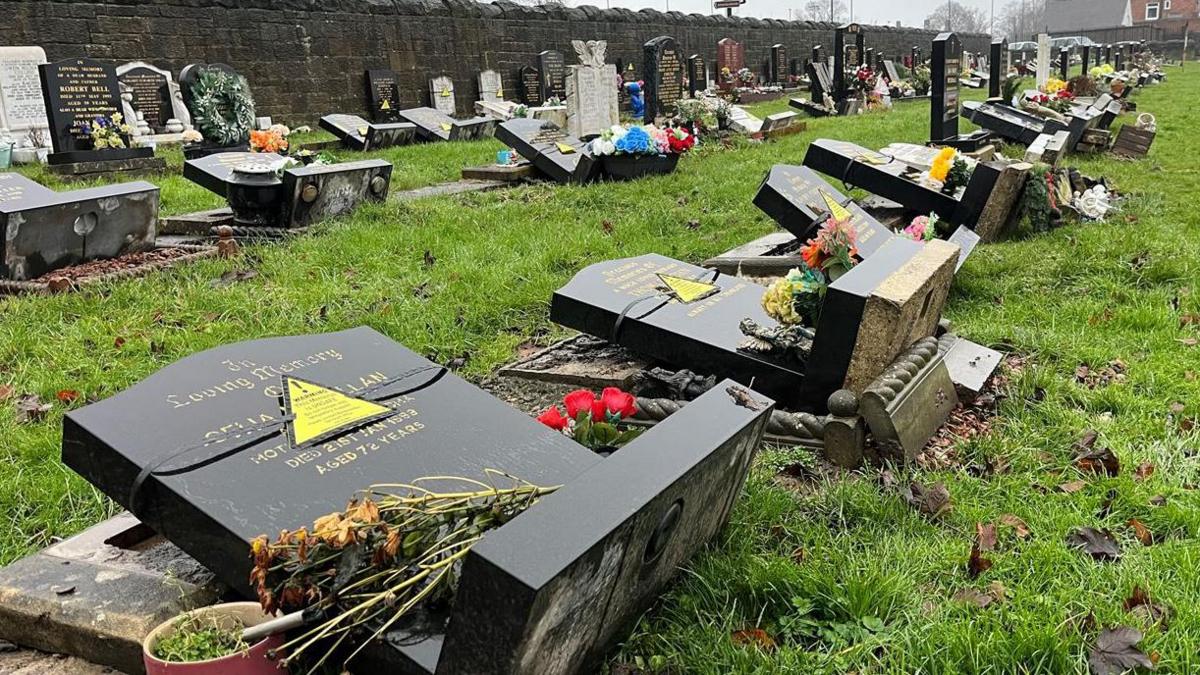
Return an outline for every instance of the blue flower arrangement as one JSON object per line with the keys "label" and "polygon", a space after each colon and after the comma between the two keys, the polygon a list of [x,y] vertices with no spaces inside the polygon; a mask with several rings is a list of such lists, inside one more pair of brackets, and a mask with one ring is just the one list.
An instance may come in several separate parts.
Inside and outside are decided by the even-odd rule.
{"label": "blue flower arrangement", "polygon": [[657,151],[650,136],[643,128],[635,126],[630,128],[622,137],[616,140],[615,145],[617,151],[630,154],[655,154]]}

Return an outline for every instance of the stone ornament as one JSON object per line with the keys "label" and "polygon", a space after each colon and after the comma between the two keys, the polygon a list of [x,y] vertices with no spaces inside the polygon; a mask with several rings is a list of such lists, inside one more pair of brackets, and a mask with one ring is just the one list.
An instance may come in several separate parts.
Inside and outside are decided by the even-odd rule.
{"label": "stone ornament", "polygon": [[607,46],[607,42],[602,40],[591,40],[587,41],[579,40],[572,40],[572,45],[576,52],[580,60],[581,65],[601,68],[605,65]]}

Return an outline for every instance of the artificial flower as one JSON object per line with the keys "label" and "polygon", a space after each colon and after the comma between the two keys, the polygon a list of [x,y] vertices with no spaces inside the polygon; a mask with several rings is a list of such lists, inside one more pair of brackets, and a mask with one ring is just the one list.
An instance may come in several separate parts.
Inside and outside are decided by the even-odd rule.
{"label": "artificial flower", "polygon": [[615,387],[608,387],[603,390],[600,399],[606,411],[609,416],[615,416],[617,420],[632,416],[637,412],[634,396]]}
{"label": "artificial flower", "polygon": [[570,420],[562,414],[557,406],[551,406],[537,418],[537,421],[550,428],[558,431],[562,431],[568,428]]}
{"label": "artificial flower", "polygon": [[952,167],[957,153],[954,148],[948,147],[944,147],[935,157],[928,175],[934,180],[943,184]]}
{"label": "artificial flower", "polygon": [[615,145],[617,151],[629,154],[650,154],[652,146],[652,140],[650,135],[643,127],[635,126],[628,129],[628,131],[620,138],[616,140]]}
{"label": "artificial flower", "polygon": [[591,413],[593,410],[593,405],[596,401],[594,394],[588,390],[582,389],[571,392],[564,397],[564,405],[566,409],[567,417],[572,420],[578,419],[580,413]]}
{"label": "artificial flower", "polygon": [[194,129],[187,129],[181,134],[182,140],[186,143],[197,143],[203,141],[203,137],[201,133]]}
{"label": "artificial flower", "polygon": [[936,234],[937,215],[925,216],[916,216],[907,227],[903,230],[902,234],[912,240],[921,242],[930,240],[934,238]]}

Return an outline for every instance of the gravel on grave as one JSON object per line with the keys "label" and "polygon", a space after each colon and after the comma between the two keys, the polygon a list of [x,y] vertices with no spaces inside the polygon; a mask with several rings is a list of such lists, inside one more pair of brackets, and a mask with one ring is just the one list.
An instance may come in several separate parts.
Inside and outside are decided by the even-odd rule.
{"label": "gravel on grave", "polygon": [[125,270],[137,269],[148,265],[169,262],[199,252],[194,249],[167,247],[144,252],[136,252],[109,259],[95,260],[51,271],[30,281],[37,283],[44,283],[54,279],[63,279],[78,281]]}

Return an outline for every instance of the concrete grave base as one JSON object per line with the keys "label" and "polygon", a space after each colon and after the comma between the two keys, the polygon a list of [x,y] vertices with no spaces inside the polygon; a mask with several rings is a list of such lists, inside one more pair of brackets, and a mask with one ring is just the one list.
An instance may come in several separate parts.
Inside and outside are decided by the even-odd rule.
{"label": "concrete grave base", "polygon": [[45,166],[48,171],[66,181],[83,181],[105,176],[133,177],[160,173],[166,170],[166,160],[159,157],[149,157],[102,161],[93,161],[69,163]]}
{"label": "concrete grave base", "polygon": [[516,182],[534,178],[539,175],[532,163],[527,161],[523,161],[508,165],[487,165],[462,168],[462,180],[468,180]]}
{"label": "concrete grave base", "polygon": [[596,389],[615,386],[627,391],[633,386],[635,375],[652,366],[651,362],[623,348],[591,336],[581,334],[558,342],[525,358],[501,368],[498,373],[501,377],[512,377]]}
{"label": "concrete grave base", "polygon": [[215,580],[212,573],[127,513],[103,522],[75,536],[0,569],[0,639],[42,651],[75,656],[129,673],[142,673],[141,641],[154,627],[186,610],[214,603],[228,593],[226,587]]}

